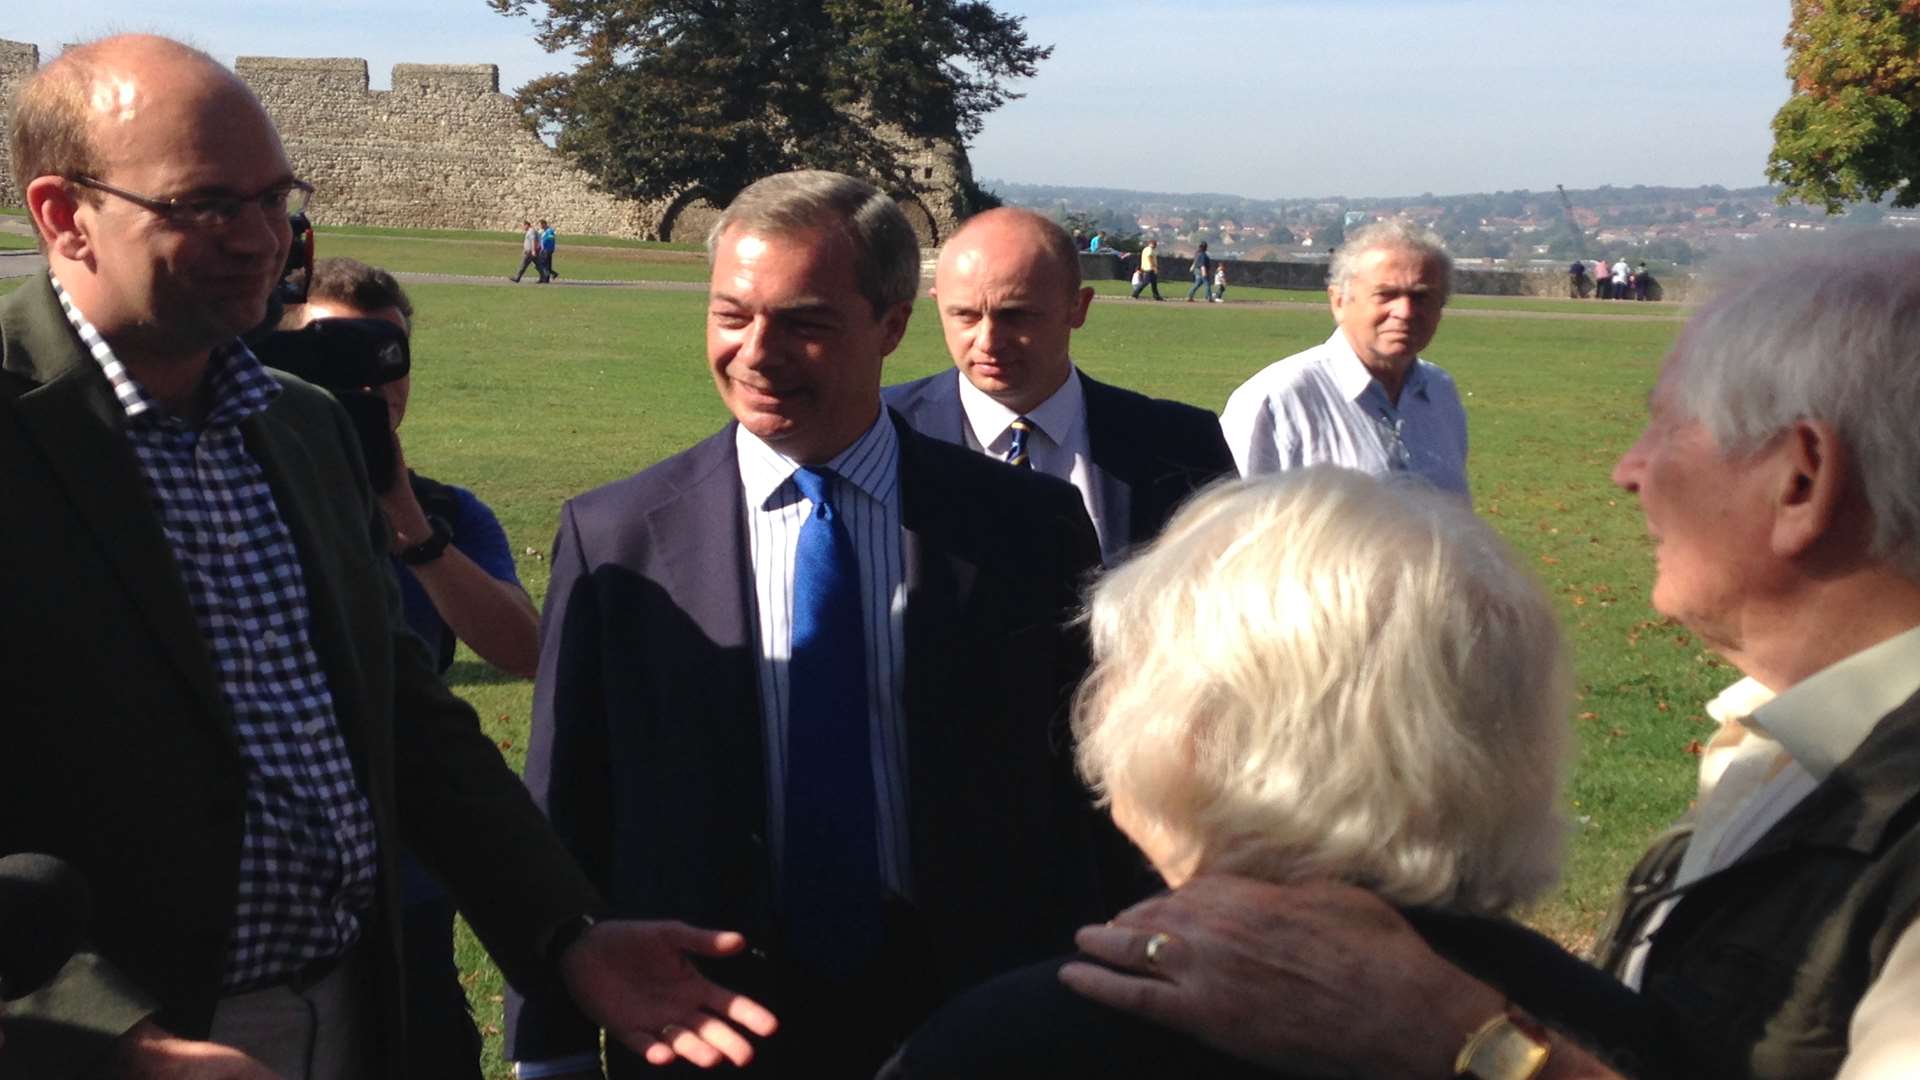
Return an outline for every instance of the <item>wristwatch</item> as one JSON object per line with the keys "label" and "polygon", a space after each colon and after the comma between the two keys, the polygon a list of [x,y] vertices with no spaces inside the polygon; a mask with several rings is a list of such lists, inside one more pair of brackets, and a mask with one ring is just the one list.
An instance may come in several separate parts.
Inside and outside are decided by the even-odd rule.
{"label": "wristwatch", "polygon": [[549,929],[537,946],[538,953],[546,962],[557,965],[560,959],[571,946],[598,924],[600,918],[590,913],[581,913],[569,917]]}
{"label": "wristwatch", "polygon": [[429,536],[417,544],[401,550],[397,555],[403,563],[410,566],[424,565],[441,557],[451,541],[451,526],[445,519],[437,515],[428,514],[427,519],[430,529]]}
{"label": "wristwatch", "polygon": [[1534,1080],[1546,1066],[1550,1050],[1550,1037],[1546,1029],[1510,1003],[1503,1012],[1496,1014],[1468,1036],[1455,1059],[1454,1077],[1475,1080]]}

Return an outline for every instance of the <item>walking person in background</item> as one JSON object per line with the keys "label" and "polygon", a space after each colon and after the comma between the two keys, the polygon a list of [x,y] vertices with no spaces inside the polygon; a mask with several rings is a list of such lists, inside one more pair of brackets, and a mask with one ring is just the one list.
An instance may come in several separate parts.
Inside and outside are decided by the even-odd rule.
{"label": "walking person in background", "polygon": [[1594,287],[1594,298],[1601,300],[1612,299],[1611,275],[1608,265],[1604,259],[1595,260],[1593,273]]}
{"label": "walking person in background", "polygon": [[1622,255],[1612,266],[1612,280],[1613,298],[1620,300],[1632,299],[1632,295],[1629,289],[1629,283],[1631,268]]}
{"label": "walking person in background", "polygon": [[544,284],[547,280],[546,270],[540,255],[540,233],[529,219],[523,222],[523,260],[515,274],[510,279],[516,283],[520,281],[529,265],[533,266],[539,275],[539,280]]}
{"label": "walking person in background", "polygon": [[1200,242],[1192,262],[1191,268],[1193,283],[1186,302],[1193,302],[1195,293],[1205,289],[1209,303],[1214,299],[1210,283],[1214,262],[1208,253],[1208,243]]}
{"label": "walking person in background", "polygon": [[540,223],[541,232],[539,237],[540,261],[543,272],[543,283],[559,277],[553,266],[553,259],[556,246],[556,231],[543,219]]}
{"label": "walking person in background", "polygon": [[1151,288],[1154,301],[1164,301],[1158,287],[1157,264],[1157,241],[1149,237],[1140,250],[1139,276],[1131,293],[1131,298],[1139,298],[1143,290]]}
{"label": "walking person in background", "polygon": [[1223,303],[1227,285],[1227,273],[1225,263],[1217,263],[1213,283],[1213,294],[1212,301],[1216,303]]}

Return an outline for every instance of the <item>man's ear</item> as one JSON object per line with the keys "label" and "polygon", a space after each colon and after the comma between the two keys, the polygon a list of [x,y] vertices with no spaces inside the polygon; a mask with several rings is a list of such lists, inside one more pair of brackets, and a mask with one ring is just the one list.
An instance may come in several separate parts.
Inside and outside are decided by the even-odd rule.
{"label": "man's ear", "polygon": [[1094,294],[1094,289],[1090,286],[1083,286],[1074,297],[1069,317],[1069,326],[1073,329],[1079,329],[1084,326]]}
{"label": "man's ear", "polygon": [[89,244],[77,221],[80,205],[79,197],[64,178],[56,176],[40,176],[29,182],[25,192],[26,205],[36,230],[43,251],[57,254],[69,261],[77,261],[85,257]]}
{"label": "man's ear", "polygon": [[1775,554],[1785,557],[1800,556],[1830,534],[1837,525],[1854,481],[1851,454],[1832,425],[1824,421],[1801,419],[1784,431],[1772,453],[1778,455],[1777,485],[1773,493],[1775,511],[1770,544]]}

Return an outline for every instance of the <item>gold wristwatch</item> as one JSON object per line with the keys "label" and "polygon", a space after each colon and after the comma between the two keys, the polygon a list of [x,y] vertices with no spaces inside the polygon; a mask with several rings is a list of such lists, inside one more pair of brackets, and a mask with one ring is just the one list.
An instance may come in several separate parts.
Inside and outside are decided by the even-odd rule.
{"label": "gold wristwatch", "polygon": [[1503,1012],[1496,1014],[1468,1036],[1455,1059],[1453,1076],[1475,1080],[1534,1080],[1546,1067],[1550,1049],[1550,1037],[1545,1028],[1510,1004]]}

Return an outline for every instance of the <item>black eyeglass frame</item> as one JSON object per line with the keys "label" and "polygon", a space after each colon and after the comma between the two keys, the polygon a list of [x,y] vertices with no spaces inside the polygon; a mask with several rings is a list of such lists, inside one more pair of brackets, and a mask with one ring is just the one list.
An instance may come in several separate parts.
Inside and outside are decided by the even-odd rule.
{"label": "black eyeglass frame", "polygon": [[126,200],[147,210],[175,225],[200,228],[224,227],[234,220],[250,205],[257,205],[269,213],[292,216],[304,212],[316,190],[311,183],[297,179],[276,184],[253,196],[207,195],[161,198],[144,195],[111,185],[91,176],[77,175],[68,178],[72,183]]}

